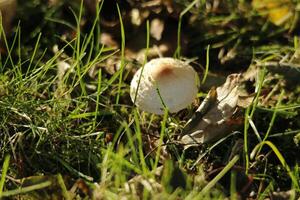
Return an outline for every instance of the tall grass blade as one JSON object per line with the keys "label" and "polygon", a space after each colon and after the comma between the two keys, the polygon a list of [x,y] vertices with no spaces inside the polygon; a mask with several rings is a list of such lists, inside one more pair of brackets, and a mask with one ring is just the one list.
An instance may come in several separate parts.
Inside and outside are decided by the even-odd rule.
{"label": "tall grass blade", "polygon": [[71,200],[71,197],[70,197],[65,184],[63,178],[61,174],[58,174],[57,177],[58,183],[61,188],[64,199],[69,200]]}
{"label": "tall grass blade", "polygon": [[249,158],[254,159],[255,156],[259,154],[256,153],[261,149],[264,144],[268,145],[273,151],[282,165],[286,170],[292,181],[292,182],[297,190],[300,191],[300,189],[299,185],[298,180],[294,175],[290,168],[287,164],[284,158],[278,149],[272,142],[268,141],[263,141],[255,146],[255,147],[252,151]]}
{"label": "tall grass blade", "polygon": [[155,162],[153,168],[155,172],[156,167],[157,168],[159,160],[161,153],[162,146],[163,142],[163,140],[166,130],[166,124],[168,116],[168,109],[165,109],[164,112],[163,121],[162,119],[161,126],[160,137],[158,143],[157,151],[156,153]]}
{"label": "tall grass blade", "polygon": [[200,193],[201,195],[205,196],[216,184],[234,165],[239,159],[239,157],[237,154],[221,171],[218,175],[211,180],[202,190]]}
{"label": "tall grass blade", "polygon": [[147,31],[146,46],[145,59],[144,59],[140,75],[138,82],[136,91],[134,99],[133,103],[134,101],[134,105],[135,104],[139,88],[140,84],[144,69],[144,67],[147,61],[148,51],[149,49],[150,35],[149,21],[147,19],[146,26]]}
{"label": "tall grass blade", "polygon": [[280,106],[282,99],[284,95],[284,90],[282,90],[281,94],[280,94],[276,105],[272,116],[271,120],[269,124],[268,129],[263,140],[264,141],[266,141],[271,131],[275,121],[278,109],[279,105]]}
{"label": "tall grass blade", "polygon": [[210,45],[207,46],[206,57],[206,62],[205,71],[203,75],[203,78],[201,82],[201,85],[205,83],[208,73],[209,67],[209,57]]}
{"label": "tall grass blade", "polygon": [[137,137],[138,143],[139,159],[141,163],[143,173],[146,173],[147,169],[147,164],[146,166],[145,158],[143,150],[143,145],[142,134],[140,126],[140,120],[138,116],[138,114],[136,110],[134,110],[134,114],[135,126],[136,130],[135,133]]}
{"label": "tall grass blade", "polygon": [[1,196],[3,192],[3,187],[4,189],[6,175],[9,167],[10,156],[8,155],[6,156],[5,156],[2,168],[2,172],[0,182],[0,199],[1,197]]}
{"label": "tall grass blade", "polygon": [[99,110],[99,108],[100,94],[102,83],[102,71],[103,70],[99,69],[98,74],[97,92],[96,102],[95,113],[93,124],[93,130],[95,129],[96,125],[96,121],[98,114],[97,114]]}
{"label": "tall grass blade", "polygon": [[29,72],[30,72],[32,64],[37,52],[39,45],[42,33],[39,33],[34,49],[32,53],[32,55],[30,59],[29,65],[26,72],[25,76],[27,77]]}
{"label": "tall grass blade", "polygon": [[8,197],[22,194],[28,193],[33,191],[38,190],[45,188],[46,188],[52,185],[52,182],[50,181],[45,181],[45,182],[30,186],[18,188],[18,189],[11,190],[3,192],[1,196],[0,194],[0,198],[4,197]]}
{"label": "tall grass blade", "polygon": [[121,90],[121,87],[123,79],[123,73],[125,65],[125,32],[123,23],[122,18],[122,17],[119,6],[117,3],[117,9],[119,17],[120,24],[121,28],[121,49],[120,70],[119,68],[120,73],[118,86],[118,90],[116,99],[116,103],[118,106],[119,102]]}
{"label": "tall grass blade", "polygon": [[248,149],[249,147],[248,136],[249,120],[250,107],[249,106],[246,110],[245,114],[244,127],[244,150],[245,166],[245,173],[248,174],[249,166],[250,166]]}
{"label": "tall grass blade", "polygon": [[180,58],[181,56],[181,29],[183,16],[195,6],[200,0],[195,0],[189,4],[180,14],[178,23],[177,36],[177,49],[176,49],[174,57],[176,58]]}

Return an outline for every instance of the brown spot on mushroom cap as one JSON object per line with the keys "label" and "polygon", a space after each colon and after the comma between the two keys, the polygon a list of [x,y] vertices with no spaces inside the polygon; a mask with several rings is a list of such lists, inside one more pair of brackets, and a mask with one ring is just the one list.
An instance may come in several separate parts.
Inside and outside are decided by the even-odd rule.
{"label": "brown spot on mushroom cap", "polygon": [[155,67],[155,71],[154,69],[152,73],[153,78],[157,80],[162,78],[167,77],[173,74],[174,67],[168,64],[165,64]]}

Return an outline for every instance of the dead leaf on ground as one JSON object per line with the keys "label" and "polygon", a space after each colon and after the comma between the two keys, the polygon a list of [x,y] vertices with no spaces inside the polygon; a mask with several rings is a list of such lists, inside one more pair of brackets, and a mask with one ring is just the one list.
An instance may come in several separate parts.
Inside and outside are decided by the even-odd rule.
{"label": "dead leaf on ground", "polygon": [[197,146],[202,144],[207,143],[225,136],[231,132],[234,128],[243,123],[243,119],[240,112],[242,108],[248,107],[251,103],[255,95],[246,94],[240,90],[240,86],[242,81],[242,74],[230,74],[227,78],[225,83],[221,86],[216,89],[212,88],[205,99],[199,107],[191,120],[188,121],[182,133],[182,136],[180,140],[181,144],[185,145],[184,148],[186,149],[191,146]]}

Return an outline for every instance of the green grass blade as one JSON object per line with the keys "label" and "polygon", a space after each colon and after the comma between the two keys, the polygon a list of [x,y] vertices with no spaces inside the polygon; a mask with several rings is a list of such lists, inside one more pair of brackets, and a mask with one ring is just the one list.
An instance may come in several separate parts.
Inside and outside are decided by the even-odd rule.
{"label": "green grass blade", "polygon": [[283,90],[280,95],[279,97],[273,113],[271,120],[269,124],[268,129],[263,140],[263,141],[267,141],[266,140],[268,137],[271,131],[275,121],[277,112],[278,110],[278,108],[281,103],[282,99],[284,95],[284,90]]}
{"label": "green grass blade", "polygon": [[210,45],[207,46],[206,57],[206,63],[205,70],[202,81],[201,80],[201,84],[204,84],[206,80],[208,74],[209,64],[209,57]]}
{"label": "green grass blade", "polygon": [[102,79],[102,71],[103,70],[99,69],[98,74],[97,92],[96,102],[95,113],[93,124],[93,130],[95,129],[96,125],[97,114],[99,110],[100,93],[101,89]]}
{"label": "green grass blade", "polygon": [[180,14],[178,23],[177,36],[177,49],[176,49],[174,57],[176,58],[180,58],[181,54],[181,34],[182,20],[184,15],[194,7],[192,6],[194,6],[201,0],[195,0],[189,4]]}
{"label": "green grass blade", "polygon": [[267,186],[263,192],[259,194],[258,195],[257,199],[260,200],[264,200],[269,196],[270,192],[272,192],[274,189],[274,184],[272,180]]}
{"label": "green grass blade", "polygon": [[126,132],[128,140],[129,149],[131,150],[132,159],[137,166],[139,165],[139,161],[137,153],[135,144],[134,139],[134,134],[133,136],[132,132],[127,123],[124,123],[124,125]]}
{"label": "green grass blade", "polygon": [[269,146],[273,151],[282,165],[286,170],[292,181],[292,182],[298,191],[300,191],[300,189],[299,184],[297,179],[292,172],[290,168],[287,164],[284,158],[278,149],[272,142],[268,141],[263,141],[255,146],[255,147],[252,151],[250,155],[251,160],[252,159],[256,156],[258,152],[265,144]]}
{"label": "green grass blade", "polygon": [[256,87],[256,96],[253,102],[251,111],[250,112],[250,107],[248,107],[245,113],[244,130],[244,148],[245,164],[246,172],[244,173],[248,174],[249,167],[250,165],[248,151],[248,135],[249,123],[249,119],[251,119],[252,121],[254,113],[258,104],[259,98],[263,84],[265,77],[266,73],[266,69],[264,66],[263,70],[259,71],[259,78],[258,83]]}
{"label": "green grass blade", "polygon": [[174,56],[176,58],[180,58],[181,54],[181,32],[182,20],[182,16],[180,15],[178,23],[177,36],[177,46]]}
{"label": "green grass blade", "polygon": [[[97,26],[99,22],[100,14],[103,4],[104,1],[101,1],[100,5],[100,7],[98,3],[96,6],[96,12],[95,16],[96,16],[93,22],[93,24],[90,30],[88,31],[90,31],[86,40],[84,43],[82,48],[81,49],[81,54],[83,54],[86,50],[89,44],[91,44],[91,40],[94,35],[94,31]],[[91,48],[91,52],[92,50],[94,48]],[[98,34],[100,34],[99,32]]]}
{"label": "green grass blade", "polygon": [[255,111],[258,104],[259,98],[263,84],[265,78],[266,72],[266,68],[264,67],[263,69],[259,71],[259,77],[258,84],[256,88],[256,96],[253,103],[252,108],[250,115],[251,120],[252,119]]}
{"label": "green grass blade", "polygon": [[299,133],[300,133],[300,129],[297,130],[287,131],[286,132],[278,133],[273,134],[268,137],[269,138],[275,137],[279,137],[291,135],[295,135]]}
{"label": "green grass blade", "polygon": [[123,73],[125,65],[125,32],[123,23],[122,18],[122,17],[119,6],[117,3],[117,9],[119,17],[120,24],[121,28],[121,51],[120,68],[120,73],[118,87],[118,91],[116,99],[116,103],[118,106],[119,102],[121,90],[121,86],[123,81]]}
{"label": "green grass blade", "polygon": [[165,135],[166,129],[166,124],[168,117],[168,109],[165,109],[163,119],[161,123],[161,127],[160,136],[158,143],[157,151],[156,153],[155,162],[153,168],[155,172],[156,167],[157,168],[159,160],[161,154],[161,150],[163,142],[163,139]]}
{"label": "green grass blade", "polygon": [[55,155],[52,156],[59,162],[68,170],[73,174],[76,176],[80,177],[88,181],[93,181],[93,178],[84,174],[81,172],[77,170],[72,167],[67,162]]}
{"label": "green grass blade", "polygon": [[[263,139],[263,141],[266,141],[268,138],[274,124],[276,117],[276,116],[278,109],[277,109],[281,103],[282,97],[283,99],[284,91],[282,91],[280,95],[274,110],[271,120],[269,124],[268,129]],[[259,154],[262,148],[262,146],[261,146],[258,151],[257,154]]]}
{"label": "green grass blade", "polygon": [[202,190],[200,194],[204,196],[210,191],[223,176],[230,170],[239,159],[239,157],[237,154],[222,170],[219,174],[210,181]]}
{"label": "green grass blade", "polygon": [[121,165],[120,164],[122,165],[117,167],[126,167],[131,170],[132,170],[136,173],[138,174],[142,174],[142,171],[135,165],[130,162],[125,158],[123,157],[125,156],[122,156],[113,152],[111,151],[113,150],[108,151],[105,149],[104,148],[104,152],[109,154],[107,155],[110,156],[112,160],[116,161],[117,165]]}
{"label": "green grass blade", "polygon": [[34,49],[32,53],[32,55],[30,59],[29,65],[26,72],[25,76],[27,77],[29,72],[30,72],[31,67],[36,54],[38,49],[42,33],[39,33]]}
{"label": "green grass blade", "polygon": [[71,199],[68,192],[62,176],[63,175],[59,174],[57,176],[58,183],[61,188],[64,199],[69,200]]}
{"label": "green grass blade", "polygon": [[144,173],[148,172],[147,171],[147,167],[145,159],[145,156],[143,150],[143,145],[142,134],[140,126],[140,119],[139,119],[137,111],[135,109],[134,114],[134,116],[136,132],[135,133],[137,137],[138,143],[139,156],[139,160],[140,160],[143,172]]}
{"label": "green grass blade", "polygon": [[87,95],[85,85],[81,77],[81,66],[82,62],[81,61],[86,54],[86,53],[81,51],[82,47],[81,34],[81,24],[83,9],[83,0],[81,0],[79,13],[78,18],[75,12],[71,9],[71,11],[73,14],[76,21],[76,26],[77,24],[76,31],[75,50],[73,54],[74,54],[75,61],[76,61],[74,65],[75,65],[75,67],[76,71],[82,94],[83,95]]}
{"label": "green grass blade", "polygon": [[230,185],[230,200],[236,200],[238,199],[237,195],[236,186],[236,172],[234,171],[231,172]]}
{"label": "green grass blade", "polygon": [[23,194],[37,190],[45,188],[51,186],[52,182],[50,181],[45,181],[45,182],[38,184],[30,186],[18,188],[18,189],[11,190],[3,192],[1,196],[0,197],[0,198],[4,197],[8,197],[18,195]]}
{"label": "green grass blade", "polygon": [[8,155],[6,156],[5,156],[2,168],[1,180],[0,181],[0,199],[1,197],[5,183],[5,180],[6,176],[9,166],[10,156]]}
{"label": "green grass blade", "polygon": [[249,145],[248,138],[249,119],[250,108],[249,106],[246,110],[245,114],[244,127],[244,149],[245,165],[245,173],[248,174],[249,167],[250,165],[248,151],[249,151],[248,148],[249,148],[248,145]]}
{"label": "green grass blade", "polygon": [[12,52],[14,48],[17,38],[17,33],[19,30],[19,23],[16,29],[16,33],[10,46],[9,48],[9,46],[6,35],[2,26],[2,22],[1,25],[1,33],[0,33],[2,37],[1,36],[1,41],[3,41],[5,45],[5,47],[7,51],[7,55],[8,55],[3,65],[3,62],[2,65],[1,71],[4,71],[4,69],[9,61],[10,61],[10,65],[13,66],[14,66],[14,63],[12,57]]}
{"label": "green grass blade", "polygon": [[147,61],[148,52],[149,48],[150,38],[150,33],[149,22],[147,19],[146,26],[147,31],[146,46],[145,59],[144,59],[140,75],[138,82],[136,91],[134,99],[133,103],[134,101],[134,105],[135,104],[139,88],[140,84],[144,69],[144,67]]}

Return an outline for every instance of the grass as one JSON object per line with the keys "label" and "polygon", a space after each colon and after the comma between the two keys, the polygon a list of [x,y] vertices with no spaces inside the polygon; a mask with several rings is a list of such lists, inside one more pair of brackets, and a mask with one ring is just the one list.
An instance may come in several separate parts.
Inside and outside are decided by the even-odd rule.
{"label": "grass", "polygon": [[206,196],[213,187],[226,173],[227,172],[231,169],[238,160],[239,158],[239,156],[236,156],[230,161],[229,162],[220,173],[205,186],[202,190],[200,194],[200,196],[202,195]]}
{"label": "grass", "polygon": [[0,196],[2,196],[4,184],[5,184],[5,177],[7,173],[9,167],[9,163],[10,157],[8,156],[6,156],[3,163],[2,170],[1,178],[0,187]]}
{"label": "grass", "polygon": [[121,87],[123,80],[123,73],[125,65],[124,61],[125,51],[125,34],[124,27],[121,14],[120,11],[119,6],[117,3],[117,7],[119,18],[121,29],[121,57],[120,70],[120,74],[118,87],[118,91],[116,99],[116,104],[119,104],[119,102]]}
{"label": "grass", "polygon": [[[0,197],[32,199],[75,198],[116,199],[123,196],[129,199],[197,199],[201,198],[222,199],[229,195],[234,200],[239,196],[246,198],[252,190],[257,199],[263,199],[278,190],[285,192],[290,190],[295,192],[295,199],[299,193],[299,147],[292,139],[300,130],[299,114],[300,98],[299,82],[288,86],[288,74],[274,73],[272,68],[265,66],[261,68],[258,79],[249,82],[249,88],[257,93],[252,105],[245,110],[244,124],[233,133],[213,144],[183,152],[181,146],[177,144],[176,138],[196,107],[195,105],[176,114],[171,114],[166,111],[163,116],[152,115],[141,111],[130,102],[129,89],[132,73],[136,68],[133,61],[126,57],[126,45],[136,38],[128,26],[126,5],[120,3],[111,8],[117,15],[118,26],[114,27],[120,46],[117,50],[101,44],[100,33],[111,30],[99,22],[104,18],[102,14],[107,2],[103,1],[96,9],[96,14],[91,21],[83,3],[71,3],[64,0],[52,7],[28,1],[19,5],[18,16],[21,22],[15,23],[14,34],[10,37],[6,37],[1,26],[1,37],[3,51],[0,58],[0,160],[1,167]],[[195,67],[205,77],[199,78],[204,85],[209,79],[209,72],[218,72],[221,76],[238,71],[244,71],[258,63],[278,62],[293,65],[298,64],[299,48],[299,37],[288,29],[275,26],[254,10],[247,12],[242,8],[248,8],[247,2],[241,1],[240,10],[232,0],[219,11],[210,10],[205,1],[185,1],[183,5],[179,4],[177,34],[177,49],[174,54],[178,59],[184,56],[202,58],[197,60],[198,64],[204,66],[202,71]],[[146,62],[152,43],[148,18],[141,26],[145,26],[145,33],[139,29],[145,40],[145,60],[137,67],[142,67]],[[111,58],[120,62],[120,67],[112,74],[108,72],[106,65]],[[243,146],[233,158],[229,156],[235,143],[243,139]],[[183,49],[181,33],[192,37],[187,51]],[[61,61],[69,67],[58,73]],[[221,64],[221,53],[226,57],[230,61]],[[225,54],[236,51],[242,53],[235,56]],[[208,175],[214,169],[221,169],[210,177]],[[29,20],[36,20],[36,27],[27,28],[33,24]],[[58,51],[51,51],[54,44],[58,47]],[[239,187],[250,184],[244,191]],[[196,25],[201,25],[202,31],[198,30]],[[91,75],[92,70],[96,71],[95,76]],[[187,23],[194,18],[193,24]]]}

